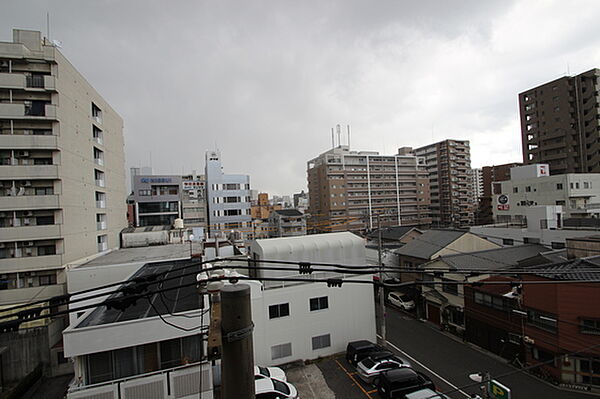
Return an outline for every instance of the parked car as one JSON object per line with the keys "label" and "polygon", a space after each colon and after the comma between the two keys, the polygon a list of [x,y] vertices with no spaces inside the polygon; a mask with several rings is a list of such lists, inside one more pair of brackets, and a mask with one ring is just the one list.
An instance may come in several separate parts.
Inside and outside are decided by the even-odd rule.
{"label": "parked car", "polygon": [[406,394],[427,388],[434,390],[435,386],[431,379],[424,374],[407,367],[403,367],[382,372],[380,375],[377,387],[380,397],[384,399],[399,398],[404,398]]}
{"label": "parked car", "polygon": [[400,308],[407,311],[411,310],[415,308],[415,303],[410,297],[403,293],[399,292],[390,292],[388,295],[388,302],[392,305]]}
{"label": "parked car", "polygon": [[261,378],[255,380],[255,395],[256,399],[273,399],[277,398],[282,399],[299,399],[298,393],[296,389],[292,384],[273,378]]}
{"label": "parked car", "polygon": [[377,352],[383,351],[386,349],[368,340],[360,340],[348,343],[346,353],[346,359],[351,365],[355,366],[362,360],[368,356],[372,353]]}
{"label": "parked car", "polygon": [[403,367],[410,367],[410,363],[404,359],[399,357],[388,351],[384,352],[377,352],[372,354],[358,363],[357,368],[357,372],[359,376],[364,382],[377,385],[380,375],[383,371]]}
{"label": "parked car", "polygon": [[286,375],[284,371],[280,368],[276,367],[269,367],[255,366],[255,379],[266,378],[274,378],[283,381],[287,381]]}
{"label": "parked car", "polygon": [[428,388],[424,389],[422,389],[405,395],[405,399],[450,399],[448,396]]}

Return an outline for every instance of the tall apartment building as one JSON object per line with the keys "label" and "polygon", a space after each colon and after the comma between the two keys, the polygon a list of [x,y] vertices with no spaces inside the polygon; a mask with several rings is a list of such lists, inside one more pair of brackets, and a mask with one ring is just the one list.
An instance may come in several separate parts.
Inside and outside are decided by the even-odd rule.
{"label": "tall apartment building", "polygon": [[600,173],[600,104],[599,89],[600,69],[593,69],[575,76],[566,76],[525,91],[519,94],[523,160],[524,164],[549,163],[551,174],[579,173]]}
{"label": "tall apartment building", "polygon": [[471,171],[473,189],[474,197],[477,199],[483,196],[483,175],[482,168],[473,168]]}
{"label": "tall apartment building", "polygon": [[[127,226],[124,155],[123,120],[59,51],[36,31],[13,30],[13,42],[0,42],[0,290],[0,307],[47,299],[65,293],[64,266],[119,246],[119,232]],[[23,362],[12,363],[3,369],[9,373],[5,378],[10,379],[26,372],[25,362],[43,361],[31,352],[31,359],[20,358]],[[18,357],[4,353],[5,358],[15,362]],[[54,346],[56,334],[50,335],[49,344]]]}
{"label": "tall apartment building", "polygon": [[308,227],[310,231],[324,232],[331,231],[355,231],[377,228],[377,215],[380,214],[381,224],[386,226],[405,225],[425,226],[431,223],[429,207],[429,184],[423,158],[403,153],[401,148],[397,155],[381,155],[377,152],[361,151],[351,151],[347,145],[340,145],[307,162],[310,222]]}
{"label": "tall apartment building", "polygon": [[[13,30],[13,42],[0,42],[0,203],[0,271],[5,289],[0,304],[17,303],[33,298],[40,299],[62,293],[64,282],[59,274],[64,265],[119,245],[119,231],[127,225],[126,221],[123,120],[56,48],[42,40],[40,32],[19,30]],[[46,285],[56,286],[42,289]]]}
{"label": "tall apartment building", "polygon": [[434,226],[451,226],[458,227],[472,225],[474,221],[475,203],[470,164],[470,150],[469,141],[463,140],[453,140],[449,139],[413,150],[416,155],[424,158],[430,182],[432,222]]}
{"label": "tall apartment building", "polygon": [[481,170],[482,194],[478,199],[478,208],[476,218],[476,225],[490,224],[494,223],[493,217],[492,196],[500,193],[499,185],[493,183],[510,180],[510,169],[522,165],[521,163],[510,163],[506,164],[489,166],[484,166]]}
{"label": "tall apartment building", "polygon": [[247,235],[252,233],[251,213],[250,180],[248,175],[242,175],[224,174],[219,151],[206,151],[206,191],[208,230],[211,237],[223,233],[236,233],[237,238],[244,239]]}

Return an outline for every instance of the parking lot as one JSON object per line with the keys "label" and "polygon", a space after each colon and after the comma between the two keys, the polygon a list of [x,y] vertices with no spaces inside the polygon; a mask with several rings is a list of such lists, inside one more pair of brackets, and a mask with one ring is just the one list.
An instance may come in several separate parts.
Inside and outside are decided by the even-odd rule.
{"label": "parking lot", "polygon": [[364,383],[357,374],[354,367],[347,362],[343,353],[330,359],[317,363],[317,365],[323,374],[330,387],[335,392],[336,397],[353,399],[378,398],[377,390],[374,386]]}

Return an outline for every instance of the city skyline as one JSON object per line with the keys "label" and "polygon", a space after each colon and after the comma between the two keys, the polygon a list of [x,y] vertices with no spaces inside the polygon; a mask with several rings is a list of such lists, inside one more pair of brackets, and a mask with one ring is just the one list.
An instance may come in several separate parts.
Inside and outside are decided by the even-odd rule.
{"label": "city skyline", "polygon": [[203,170],[203,152],[219,148],[228,172],[250,174],[252,187],[274,194],[290,194],[307,188],[306,160],[331,148],[331,128],[338,124],[352,126],[351,147],[392,155],[402,146],[418,147],[448,139],[471,141],[473,167],[521,161],[518,93],[554,79],[587,71],[600,64],[598,10],[592,2],[581,2],[577,8],[561,2],[466,2],[457,7],[428,1],[418,4],[383,2],[375,10],[365,2],[320,4],[264,3],[250,7],[228,2],[211,5],[183,2],[166,12],[162,2],[146,2],[143,9],[132,3],[119,4],[118,15],[110,1],[85,4],[66,2],[27,1],[10,3],[3,9],[1,40],[10,40],[12,27],[46,31],[46,12],[50,13],[50,38],[62,42],[62,51],[124,118],[127,166],[152,166],[159,175]]}

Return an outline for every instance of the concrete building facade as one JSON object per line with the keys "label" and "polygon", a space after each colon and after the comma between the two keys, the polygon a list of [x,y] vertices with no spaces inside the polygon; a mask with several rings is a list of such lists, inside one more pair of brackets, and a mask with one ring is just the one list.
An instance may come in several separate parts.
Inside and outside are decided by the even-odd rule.
{"label": "concrete building facade", "polygon": [[463,140],[446,140],[419,148],[414,150],[415,155],[424,158],[430,182],[432,225],[445,227],[450,226],[456,227],[472,225],[474,221],[475,203],[474,191],[471,174],[469,141]]}
{"label": "concrete building facade", "polygon": [[562,218],[583,218],[600,217],[600,173],[590,173],[564,174],[550,176],[548,172],[549,164],[537,164],[511,168],[511,179],[499,183],[500,188],[499,193],[493,196],[493,208],[494,220],[499,223],[512,222],[520,222],[526,220],[526,211],[528,207],[545,205],[552,206],[562,206]]}
{"label": "concrete building facade", "polygon": [[64,291],[64,279],[60,273],[65,265],[118,246],[118,232],[127,225],[126,219],[123,120],[54,46],[42,40],[40,31],[13,30],[13,42],[0,42],[0,271],[6,290],[0,300],[0,305],[25,302],[34,297],[38,299],[48,298]]}
{"label": "concrete building facade", "polygon": [[251,215],[250,179],[248,175],[224,174],[219,151],[206,151],[206,193],[208,230],[211,237],[218,234],[236,232],[242,240],[252,232]]}
{"label": "concrete building facade", "polygon": [[[65,267],[119,246],[119,232],[127,226],[124,155],[123,120],[62,54],[37,31],[14,29],[12,42],[0,42],[0,290],[0,308],[26,304],[34,299],[43,301],[66,292]],[[40,362],[53,366],[62,355],[60,332],[64,326],[61,317],[22,324],[19,332],[13,334],[26,340],[12,342],[2,357],[5,382],[21,378]],[[37,348],[28,353],[19,351],[24,347]],[[26,339],[36,331],[35,342]]]}
{"label": "concrete building facade", "polygon": [[510,168],[520,166],[523,164],[517,163],[509,163],[507,164],[488,166],[484,166],[481,170],[482,194],[478,199],[478,208],[476,218],[476,225],[493,224],[493,217],[492,198],[493,194],[499,194],[500,189],[499,185],[493,183],[510,180]]}
{"label": "concrete building facade", "polygon": [[276,210],[272,211],[269,217],[269,233],[270,237],[286,237],[307,235],[307,231],[306,216],[301,212],[296,209],[284,209],[280,210]]}
{"label": "concrete building facade", "polygon": [[549,163],[551,174],[582,173],[600,173],[600,138],[598,134],[600,130],[600,101],[598,96],[600,73],[600,69],[593,69],[575,76],[566,76],[527,90],[519,94],[519,101],[523,159],[524,164]]}
{"label": "concrete building facade", "polygon": [[381,214],[381,224],[386,226],[403,225],[426,226],[431,223],[429,207],[429,184],[423,158],[404,152],[402,148],[397,155],[381,155],[377,152],[363,151],[351,151],[348,146],[340,145],[309,161],[307,167],[309,193],[309,211],[311,219],[308,227],[310,231],[356,231],[377,228],[377,215]]}

